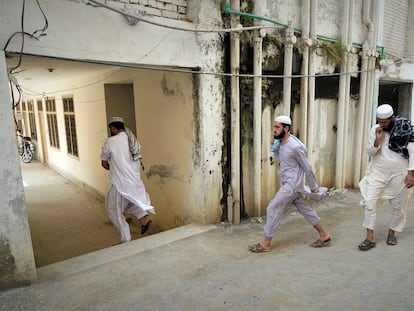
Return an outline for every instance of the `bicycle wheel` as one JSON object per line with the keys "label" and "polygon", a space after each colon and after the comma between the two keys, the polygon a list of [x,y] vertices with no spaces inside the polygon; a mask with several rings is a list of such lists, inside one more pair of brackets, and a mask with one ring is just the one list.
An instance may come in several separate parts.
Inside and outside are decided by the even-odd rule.
{"label": "bicycle wheel", "polygon": [[33,154],[31,150],[27,149],[25,149],[22,154],[22,161],[25,163],[29,163],[31,162],[33,158]]}

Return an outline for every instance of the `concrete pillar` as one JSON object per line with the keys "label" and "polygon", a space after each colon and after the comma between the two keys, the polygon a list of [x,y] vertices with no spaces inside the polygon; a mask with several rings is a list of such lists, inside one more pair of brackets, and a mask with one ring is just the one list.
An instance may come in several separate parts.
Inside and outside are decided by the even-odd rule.
{"label": "concrete pillar", "polygon": [[[231,189],[228,190],[228,203],[232,202],[232,206],[228,206],[228,220],[237,224],[239,224],[241,219],[241,191],[240,152],[240,96],[239,87],[240,83],[238,73],[239,75],[240,63],[240,34],[236,32],[232,32],[230,41],[231,51],[231,108]],[[231,23],[233,29],[240,26],[240,16],[236,15],[231,15]],[[236,11],[240,11],[239,0],[231,0],[231,8]]]}
{"label": "concrete pillar", "polygon": [[294,31],[291,25],[290,21],[287,29],[286,27],[285,38],[285,43],[284,66],[284,70],[283,91],[283,108],[281,114],[285,115],[290,116],[291,104],[291,85],[292,77],[291,79],[292,71],[293,46],[296,42],[296,38],[294,34]]}
{"label": "concrete pillar", "polygon": [[0,145],[1,149],[0,156],[0,290],[19,286],[28,285],[36,279],[36,270],[26,208],[24,191],[20,167],[20,162],[17,150],[13,120],[12,106],[8,82],[7,69],[4,52],[0,50]]}

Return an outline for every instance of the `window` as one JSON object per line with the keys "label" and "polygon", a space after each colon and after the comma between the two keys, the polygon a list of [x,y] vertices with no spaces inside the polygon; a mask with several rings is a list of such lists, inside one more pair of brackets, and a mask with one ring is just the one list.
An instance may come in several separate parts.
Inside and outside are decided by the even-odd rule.
{"label": "window", "polygon": [[42,112],[43,110],[42,100],[40,99],[38,99],[37,102],[37,108],[38,112]]}
{"label": "window", "polygon": [[64,97],[62,99],[63,103],[64,115],[66,135],[67,149],[68,153],[72,155],[77,157],[79,156],[78,149],[76,130],[75,115],[74,108],[73,97]]}
{"label": "window", "polygon": [[55,99],[53,98],[50,98],[46,99],[46,111],[48,127],[49,137],[50,146],[54,147],[58,149],[60,148],[60,147],[57,122],[56,109]]}
{"label": "window", "polygon": [[23,131],[23,124],[22,120],[23,118],[22,109],[22,105],[18,102],[15,107],[15,119],[17,123],[17,129]]}
{"label": "window", "polygon": [[26,101],[22,101],[22,110],[23,124],[22,131],[24,136],[30,136],[29,125],[28,118],[28,114]]}
{"label": "window", "polygon": [[28,113],[29,119],[30,131],[31,135],[30,136],[33,140],[37,141],[37,132],[35,120],[34,109],[34,105],[33,100],[28,100],[27,103]]}

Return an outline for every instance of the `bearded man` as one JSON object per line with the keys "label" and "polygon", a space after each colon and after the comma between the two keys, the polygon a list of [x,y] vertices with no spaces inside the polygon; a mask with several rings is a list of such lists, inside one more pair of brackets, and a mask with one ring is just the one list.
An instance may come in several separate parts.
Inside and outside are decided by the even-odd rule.
{"label": "bearded man", "polygon": [[[273,130],[274,134],[274,139],[279,140],[277,149],[278,157],[280,164],[280,175],[281,187],[267,207],[266,223],[264,227],[265,236],[262,242],[248,246],[249,250],[256,253],[267,252],[271,250],[271,243],[273,236],[277,233],[284,210],[291,205],[295,207],[300,214],[304,216],[308,223],[312,225],[319,234],[319,238],[310,245],[317,248],[327,246],[331,243],[331,238],[320,223],[320,218],[304,198],[304,194],[309,195],[310,199],[318,200],[322,199],[326,192],[327,188],[319,186],[315,178],[311,165],[306,156],[306,148],[297,138],[290,134],[291,120],[289,116],[279,116],[275,118]],[[271,149],[274,153],[274,142],[270,141],[272,145]],[[309,186],[304,185],[305,176]]]}
{"label": "bearded man", "polygon": [[367,168],[366,174],[359,184],[362,198],[360,204],[364,209],[364,214],[363,227],[365,227],[367,232],[366,239],[358,245],[360,250],[365,251],[377,246],[374,235],[374,229],[376,218],[376,209],[378,204],[384,200],[388,201],[390,209],[390,219],[388,232],[386,242],[389,246],[398,244],[395,232],[402,232],[406,222],[406,215],[411,189],[414,184],[414,131],[410,120],[395,115],[392,106],[388,104],[383,104],[378,107],[376,112],[377,124],[372,127],[369,136],[367,146],[367,153],[372,158]]}

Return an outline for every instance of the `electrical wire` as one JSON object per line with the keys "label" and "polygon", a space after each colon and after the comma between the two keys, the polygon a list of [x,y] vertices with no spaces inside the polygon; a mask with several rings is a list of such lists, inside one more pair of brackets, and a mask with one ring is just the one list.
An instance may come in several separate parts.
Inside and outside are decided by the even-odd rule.
{"label": "electrical wire", "polygon": [[[240,73],[236,74],[220,72],[210,72],[185,69],[169,68],[163,68],[145,65],[134,65],[130,64],[126,65],[121,65],[118,63],[105,63],[109,65],[120,66],[122,67],[103,79],[73,88],[47,92],[49,95],[82,89],[83,88],[92,86],[109,79],[125,67],[132,68],[159,71],[198,74],[228,77],[236,76],[244,78],[254,78],[258,77],[266,79],[301,78],[305,78],[314,77],[312,78],[347,75],[353,75],[365,72],[375,71],[376,69],[361,70],[350,72],[333,73],[309,75],[265,75],[243,74]],[[88,0],[97,5],[108,9],[137,20],[158,26],[171,29],[166,35],[136,62],[140,61],[147,56],[159,46],[159,45],[172,31],[177,30],[200,33],[210,33],[214,32],[219,33],[237,32],[265,28],[267,26],[259,26],[228,29],[194,29],[169,26],[147,20],[142,18],[116,9],[95,0]],[[38,1],[36,0],[46,22],[44,28],[36,31],[32,34],[25,33],[30,36],[39,31],[40,31],[42,36],[48,25],[47,19]],[[24,89],[32,93],[25,92],[24,95],[40,95],[44,96],[45,92],[39,92],[20,86],[19,90]],[[384,65],[381,67],[386,67],[394,65],[404,61],[404,58],[391,64]],[[281,26],[269,26],[268,28],[281,28]],[[412,56],[405,59],[414,58],[414,56]],[[23,9],[22,20],[24,13]],[[6,47],[10,40],[9,38]],[[18,32],[13,35],[22,32]]]}
{"label": "electrical wire", "polygon": [[[257,78],[268,79],[280,79],[289,78],[293,79],[304,78],[312,78],[329,77],[347,75],[356,75],[365,72],[374,72],[378,69],[372,68],[374,69],[359,70],[350,72],[328,73],[324,74],[302,75],[263,75],[246,74],[240,73],[236,74],[221,72],[213,72],[194,70],[174,68],[163,68],[145,65],[121,65],[118,63],[106,63],[107,65],[120,66],[120,68],[108,76],[93,82],[73,88],[66,89],[47,92],[40,92],[21,86],[22,89],[26,90],[25,95],[39,95],[44,96],[73,91],[92,86],[109,79],[119,72],[124,68],[130,68],[147,70],[168,72],[181,73],[204,75],[223,77]],[[382,66],[384,68],[398,64],[414,58],[414,55],[409,57],[405,58],[391,64],[387,64]]]}
{"label": "electrical wire", "polygon": [[[12,106],[13,112],[18,105],[19,105],[21,101],[23,96],[23,92],[21,87],[14,76],[16,74],[15,70],[21,66],[23,52],[24,50],[24,44],[25,36],[38,40],[38,38],[45,35],[45,32],[48,27],[48,23],[47,18],[38,0],[36,0],[37,5],[42,13],[45,23],[42,29],[36,29],[33,33],[29,33],[24,30],[25,6],[26,2],[23,0],[21,16],[20,22],[21,30],[12,34],[8,39],[3,49],[5,51],[7,51],[7,48],[11,41],[16,35],[21,34],[21,42],[19,56],[17,64],[13,67],[8,70],[10,88],[12,100]],[[19,95],[16,101],[14,94],[14,89],[15,87]],[[13,113],[16,126],[18,130],[18,124],[15,115]]]}

